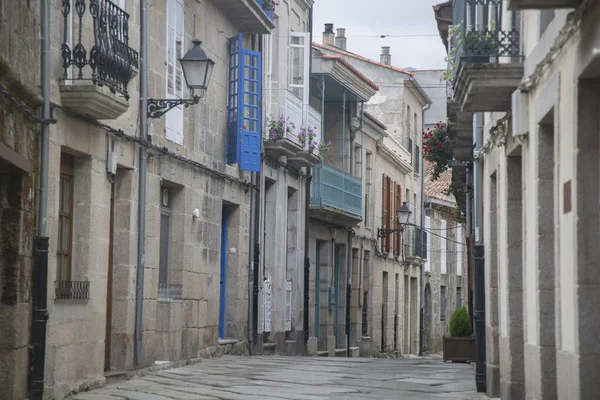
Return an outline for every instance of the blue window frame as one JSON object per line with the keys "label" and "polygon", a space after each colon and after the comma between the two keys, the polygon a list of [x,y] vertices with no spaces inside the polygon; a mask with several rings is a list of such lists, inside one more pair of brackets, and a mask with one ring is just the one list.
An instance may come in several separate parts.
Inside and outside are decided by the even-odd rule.
{"label": "blue window frame", "polygon": [[261,56],[260,52],[244,49],[242,45],[242,35],[240,34],[230,40],[229,49],[229,81],[227,135],[227,164],[238,163],[241,170],[260,172],[261,134],[261,93],[262,89],[261,62]]}

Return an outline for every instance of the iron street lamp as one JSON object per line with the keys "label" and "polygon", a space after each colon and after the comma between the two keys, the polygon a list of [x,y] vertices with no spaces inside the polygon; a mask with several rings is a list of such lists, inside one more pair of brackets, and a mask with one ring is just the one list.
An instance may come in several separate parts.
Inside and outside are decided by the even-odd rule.
{"label": "iron street lamp", "polygon": [[412,213],[408,206],[407,202],[403,202],[402,206],[398,208],[396,212],[399,225],[398,229],[379,228],[377,232],[377,238],[384,238],[395,232],[401,232],[404,230],[405,226],[409,224],[409,220]]}
{"label": "iron street lamp", "polygon": [[200,100],[204,96],[209,84],[215,62],[209,58],[201,47],[202,42],[198,40],[193,41],[194,46],[179,60],[184,76],[187,85],[190,90],[192,98],[188,99],[148,99],[148,118],[159,118],[167,112],[176,107],[182,105],[188,107],[193,104],[198,104]]}

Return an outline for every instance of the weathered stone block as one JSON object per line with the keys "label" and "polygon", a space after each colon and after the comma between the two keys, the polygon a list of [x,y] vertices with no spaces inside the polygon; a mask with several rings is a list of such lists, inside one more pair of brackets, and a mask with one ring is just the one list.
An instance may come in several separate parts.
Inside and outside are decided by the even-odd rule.
{"label": "weathered stone block", "polygon": [[170,330],[170,326],[171,316],[170,317],[171,309],[171,302],[167,300],[158,300],[156,308],[156,332],[167,332]]}

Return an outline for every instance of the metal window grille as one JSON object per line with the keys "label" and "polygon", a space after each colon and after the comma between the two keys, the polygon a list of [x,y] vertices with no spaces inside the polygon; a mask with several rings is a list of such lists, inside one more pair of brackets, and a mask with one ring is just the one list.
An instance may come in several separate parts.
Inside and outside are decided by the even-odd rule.
{"label": "metal window grille", "polygon": [[183,284],[175,284],[159,283],[158,290],[158,298],[161,299],[178,300],[182,300],[183,296]]}
{"label": "metal window grille", "polygon": [[90,281],[55,281],[55,300],[88,300],[90,297]]}

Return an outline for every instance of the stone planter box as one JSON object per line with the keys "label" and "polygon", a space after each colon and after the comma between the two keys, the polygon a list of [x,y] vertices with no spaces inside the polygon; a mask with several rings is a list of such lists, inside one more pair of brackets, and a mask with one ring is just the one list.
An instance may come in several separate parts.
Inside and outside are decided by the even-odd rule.
{"label": "stone planter box", "polygon": [[311,167],[320,162],[320,158],[316,154],[305,151],[300,151],[294,156],[288,158],[288,163],[294,167],[298,168],[303,167]]}
{"label": "stone planter box", "polygon": [[474,361],[476,352],[474,336],[468,337],[449,337],[443,336],[443,358],[444,362],[449,361],[465,362],[470,361]]}
{"label": "stone planter box", "polygon": [[264,143],[264,150],[266,154],[272,157],[277,158],[283,156],[289,157],[294,156],[298,153],[302,151],[302,148],[297,144],[287,139],[283,138],[284,139],[272,140],[266,140]]}

